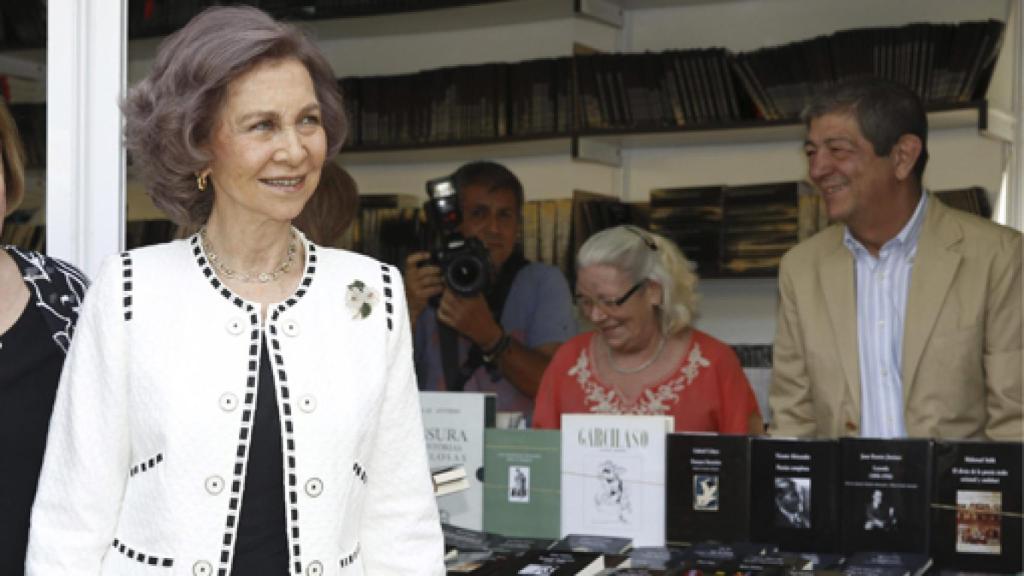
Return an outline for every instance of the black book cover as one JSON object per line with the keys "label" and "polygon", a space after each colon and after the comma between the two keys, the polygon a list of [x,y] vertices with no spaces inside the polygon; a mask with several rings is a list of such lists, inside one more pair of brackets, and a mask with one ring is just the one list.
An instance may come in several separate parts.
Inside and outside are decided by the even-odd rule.
{"label": "black book cover", "polygon": [[932,565],[932,561],[927,555],[916,553],[874,552],[858,552],[847,558],[842,571],[843,576],[919,576],[925,573]]}
{"label": "black book cover", "polygon": [[629,552],[630,565],[635,568],[666,569],[670,569],[681,567],[685,557],[686,549],[679,547],[633,547]]}
{"label": "black book cover", "polygon": [[842,485],[841,489],[842,515],[841,545],[844,552],[866,551],[924,553],[928,551],[930,521],[929,517],[931,441],[924,439],[902,439],[894,440],[851,438],[844,438],[840,440]]}
{"label": "black book cover", "polygon": [[666,471],[666,539],[672,544],[711,540],[730,542],[746,540],[748,534],[749,502],[749,438],[744,436],[704,434],[674,433],[668,435]]}
{"label": "black book cover", "polygon": [[938,567],[989,572],[1018,572],[1022,570],[1022,457],[1024,446],[1019,442],[937,441],[934,446],[934,486],[932,502],[932,554]]}
{"label": "black book cover", "polygon": [[682,554],[682,574],[690,574],[694,571],[705,574],[715,574],[719,572],[740,574],[748,571],[739,569],[740,563],[747,564],[755,558],[777,553],[777,548],[771,544],[744,542],[734,542],[726,544],[714,542],[700,542],[684,550]]}
{"label": "black book cover", "polygon": [[497,574],[517,575],[522,574],[542,574],[548,576],[566,576],[575,575],[597,563],[598,570],[604,567],[602,555],[598,553],[543,550],[544,551],[532,550],[506,562]]}
{"label": "black book cover", "polygon": [[756,541],[770,541],[778,544],[782,550],[817,552],[833,552],[838,550],[839,534],[837,519],[839,515],[839,443],[834,440],[810,440],[754,438],[751,443],[751,538]]}

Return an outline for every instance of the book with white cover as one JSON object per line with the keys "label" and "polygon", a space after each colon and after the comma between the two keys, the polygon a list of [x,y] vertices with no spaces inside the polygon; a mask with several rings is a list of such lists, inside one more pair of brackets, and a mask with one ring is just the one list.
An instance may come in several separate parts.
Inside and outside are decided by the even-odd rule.
{"label": "book with white cover", "polygon": [[665,546],[665,456],[666,434],[674,428],[672,416],[581,414],[562,414],[562,473],[561,532],[563,536],[573,533],[632,538],[634,546]]}
{"label": "book with white cover", "polygon": [[480,471],[483,466],[484,428],[494,426],[496,396],[492,393],[454,392],[419,392],[429,462],[431,470],[461,464],[465,469],[469,487],[464,490],[438,496],[437,502],[442,522],[475,530],[483,530],[483,488]]}

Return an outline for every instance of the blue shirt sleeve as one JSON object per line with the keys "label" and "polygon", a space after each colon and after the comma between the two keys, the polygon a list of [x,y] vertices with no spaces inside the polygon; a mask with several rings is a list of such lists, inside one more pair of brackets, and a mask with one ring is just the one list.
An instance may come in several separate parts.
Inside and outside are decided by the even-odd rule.
{"label": "blue shirt sleeve", "polygon": [[552,266],[539,263],[531,263],[518,274],[510,292],[502,318],[501,324],[506,331],[523,335],[525,345],[532,348],[555,342],[565,342],[577,333],[577,326],[573,310],[572,301],[567,281],[560,270]]}

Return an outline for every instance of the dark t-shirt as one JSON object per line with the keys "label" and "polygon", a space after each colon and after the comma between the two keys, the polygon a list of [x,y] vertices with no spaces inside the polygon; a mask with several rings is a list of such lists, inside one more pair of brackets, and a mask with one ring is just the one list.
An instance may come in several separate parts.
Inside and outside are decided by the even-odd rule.
{"label": "dark t-shirt", "polygon": [[55,343],[42,315],[31,300],[13,326],[0,336],[0,446],[0,574],[14,576],[23,575],[31,511],[43,458],[49,422],[65,354]]}
{"label": "dark t-shirt", "polygon": [[243,574],[249,576],[283,576],[288,574],[288,560],[281,432],[272,367],[265,339],[262,345],[256,409],[249,449],[242,505],[233,560],[232,574]]}

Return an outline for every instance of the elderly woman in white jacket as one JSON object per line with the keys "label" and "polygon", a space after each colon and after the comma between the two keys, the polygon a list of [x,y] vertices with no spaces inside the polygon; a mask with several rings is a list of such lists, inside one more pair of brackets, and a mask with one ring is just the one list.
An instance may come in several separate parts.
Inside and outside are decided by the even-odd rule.
{"label": "elderly woman in white jacket", "polygon": [[34,576],[183,574],[228,575],[443,574],[443,544],[426,458],[401,277],[396,269],[360,255],[316,246],[290,225],[315,190],[324,162],[338,151],[346,133],[345,117],[332,70],[312,43],[293,27],[276,22],[254,8],[210,8],[162,43],[150,75],[132,90],[124,103],[128,147],[153,199],[176,223],[201,229],[188,239],[127,252],[107,259],[88,297],[60,384],[31,529],[26,573]]}

